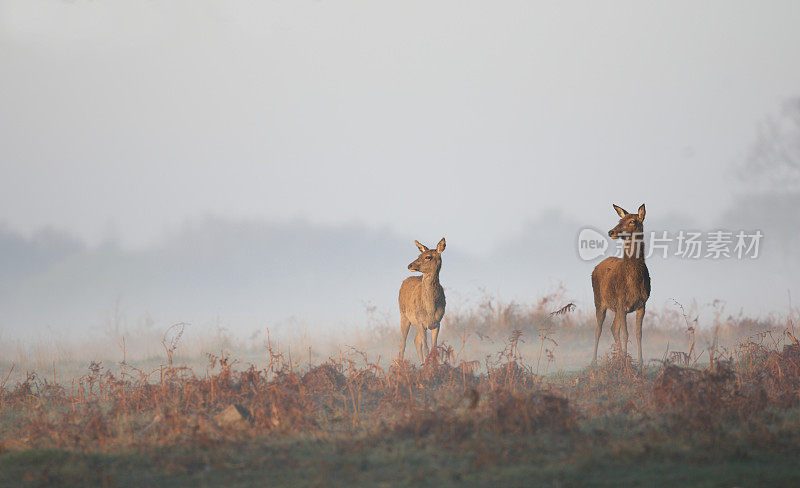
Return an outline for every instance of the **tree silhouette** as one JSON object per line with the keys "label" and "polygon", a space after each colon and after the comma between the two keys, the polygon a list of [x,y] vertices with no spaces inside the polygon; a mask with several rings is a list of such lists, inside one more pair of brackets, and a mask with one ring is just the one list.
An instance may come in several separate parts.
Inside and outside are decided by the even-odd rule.
{"label": "tree silhouette", "polygon": [[800,96],[786,101],[777,117],[769,117],[759,125],[757,138],[750,151],[741,170],[741,177],[745,182],[759,186],[761,190],[792,192],[800,191]]}

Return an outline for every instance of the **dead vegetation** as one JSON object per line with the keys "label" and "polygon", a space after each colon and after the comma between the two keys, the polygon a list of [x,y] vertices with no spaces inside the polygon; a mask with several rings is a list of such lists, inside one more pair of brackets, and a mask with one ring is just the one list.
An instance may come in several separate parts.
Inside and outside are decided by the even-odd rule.
{"label": "dead vegetation", "polygon": [[[800,437],[799,423],[784,420],[797,414],[800,400],[800,348],[789,331],[773,330],[751,336],[732,347],[701,350],[691,335],[682,355],[665,354],[661,362],[647,366],[641,374],[628,357],[611,354],[596,367],[569,373],[548,371],[549,356],[558,344],[550,336],[572,318],[568,306],[554,314],[543,314],[533,334],[512,329],[500,351],[486,356],[483,362],[468,359],[448,345],[436,347],[422,366],[406,360],[380,361],[353,347],[317,365],[300,368],[269,341],[263,367],[241,365],[225,351],[208,355],[205,375],[171,361],[177,342],[165,340],[166,362],[155,369],[141,370],[123,361],[109,368],[93,361],[84,374],[65,385],[31,372],[15,383],[5,381],[0,388],[0,454],[29,450],[55,449],[85,453],[148,452],[154,449],[216,449],[248,442],[295,442],[299,439],[313,439],[358,452],[403,441],[474,453],[476,466],[500,466],[525,461],[529,447],[537,439],[550,439],[539,454],[557,449],[561,462],[599,450],[621,460],[632,449],[648,460],[658,442],[696,444],[724,456],[738,456],[753,446],[781,450]],[[534,344],[526,355],[521,348],[524,340]],[[697,361],[700,355],[712,358],[710,362]],[[505,316],[514,325],[513,312]]]}
{"label": "dead vegetation", "polygon": [[532,434],[541,429],[569,430],[581,417],[602,415],[617,411],[647,415],[662,413],[700,431],[732,417],[749,419],[768,408],[785,409],[798,406],[800,387],[800,345],[764,342],[767,335],[756,336],[705,367],[691,367],[667,361],[644,376],[628,366],[631,358],[609,357],[596,368],[587,369],[571,377],[544,377],[519,354],[520,331],[515,331],[502,351],[487,359],[480,373],[474,361],[455,361],[451,346],[438,346],[421,367],[406,360],[395,360],[385,369],[355,350],[305,371],[297,370],[280,354],[272,352],[270,367],[236,369],[230,357],[209,355],[209,373],[200,377],[187,368],[166,365],[152,372],[131,371],[130,365],[117,373],[95,362],[73,385],[59,385],[31,372],[24,380],[0,390],[0,409],[15,413],[16,423],[3,425],[2,440],[25,446],[92,449],[124,446],[222,440],[230,430],[244,436],[305,434],[328,435],[343,431],[368,436],[388,427],[393,432],[418,436],[459,430],[461,436],[477,431],[521,435]]}

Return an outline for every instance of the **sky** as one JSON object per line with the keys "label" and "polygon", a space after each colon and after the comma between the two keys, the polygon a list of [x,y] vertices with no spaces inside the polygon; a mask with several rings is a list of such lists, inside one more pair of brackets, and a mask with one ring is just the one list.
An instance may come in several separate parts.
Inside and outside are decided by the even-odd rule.
{"label": "sky", "polygon": [[43,228],[56,228],[92,245],[110,242],[137,252],[159,244],[186,223],[209,217],[280,223],[303,221],[315,226],[358,225],[432,243],[446,235],[450,249],[484,258],[533,223],[561,218],[603,228],[614,224],[611,202],[632,210],[646,201],[649,215],[712,227],[748,186],[735,173],[756,138],[758,124],[778,111],[785,100],[800,95],[800,6],[797,2],[677,1],[662,2],[284,1],[0,1],[0,227],[29,236]]}
{"label": "sky", "polygon": [[591,223],[607,215],[609,201],[635,206],[644,201],[661,214],[700,209],[713,216],[730,201],[730,166],[740,160],[754,139],[757,123],[799,90],[800,67],[796,60],[800,37],[800,7],[794,2],[582,2],[200,2],[63,2],[26,0],[0,3],[0,122],[1,152],[0,221],[27,233],[47,225],[67,229],[94,243],[113,236],[129,247],[147,246],[187,218],[209,215],[286,220],[299,217],[315,223],[362,223],[431,238],[444,233],[474,252],[484,251],[544,211],[555,208]]}

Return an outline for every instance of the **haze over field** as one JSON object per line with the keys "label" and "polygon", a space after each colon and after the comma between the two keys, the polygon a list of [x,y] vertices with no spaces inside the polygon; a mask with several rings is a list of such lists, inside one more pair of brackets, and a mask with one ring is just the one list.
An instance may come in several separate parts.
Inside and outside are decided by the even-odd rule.
{"label": "haze over field", "polygon": [[46,330],[65,335],[104,326],[117,307],[129,322],[223,324],[237,332],[296,323],[327,328],[363,323],[368,303],[395,320],[397,289],[416,253],[414,238],[431,245],[447,237],[442,276],[450,306],[468,306],[484,293],[529,301],[562,283],[579,307],[591,307],[590,273],[594,263],[578,259],[576,237],[586,225],[605,231],[616,223],[612,202],[632,211],[647,202],[646,230],[763,231],[759,259],[697,260],[651,258],[648,262],[653,278],[652,306],[724,299],[729,313],[761,314],[785,310],[798,294],[800,227],[800,66],[798,62],[800,9],[795,2],[618,3],[613,9],[597,3],[365,2],[60,2],[0,1],[0,338],[34,337]]}

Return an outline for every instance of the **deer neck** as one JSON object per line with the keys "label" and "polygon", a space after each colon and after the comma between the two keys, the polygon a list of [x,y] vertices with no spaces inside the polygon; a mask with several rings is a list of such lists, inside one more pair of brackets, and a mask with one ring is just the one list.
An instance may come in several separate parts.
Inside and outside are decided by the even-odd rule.
{"label": "deer neck", "polygon": [[640,234],[639,236],[634,236],[624,242],[623,249],[623,260],[634,262],[644,262],[644,242],[643,238]]}
{"label": "deer neck", "polygon": [[435,270],[437,271],[423,274],[422,279],[422,295],[426,308],[433,309],[440,292],[439,269]]}

